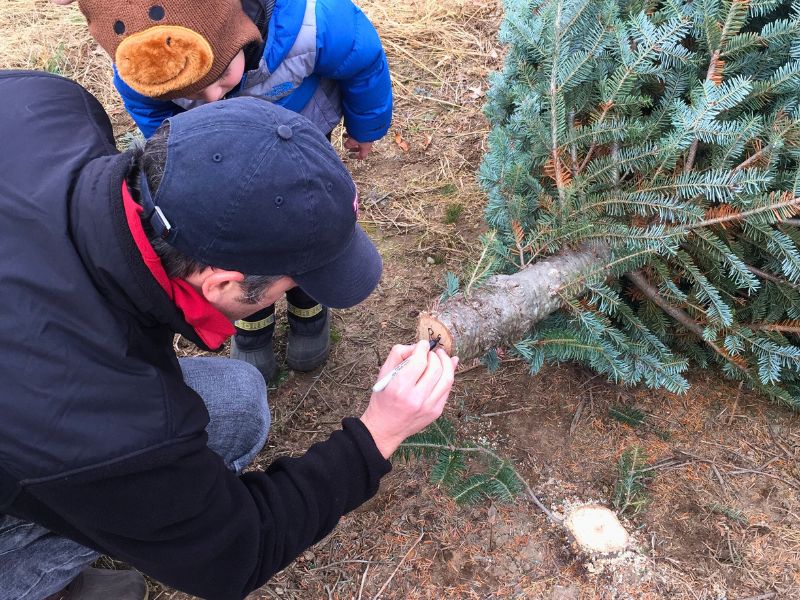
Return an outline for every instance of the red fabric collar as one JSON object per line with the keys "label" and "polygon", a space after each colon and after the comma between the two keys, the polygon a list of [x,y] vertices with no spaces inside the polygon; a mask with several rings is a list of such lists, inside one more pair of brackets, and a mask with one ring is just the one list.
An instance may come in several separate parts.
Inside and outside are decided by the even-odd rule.
{"label": "red fabric collar", "polygon": [[234,326],[222,313],[215,308],[185,280],[177,278],[169,278],[145,234],[140,218],[143,208],[134,201],[125,182],[122,183],[122,197],[128,225],[144,262],[156,280],[174,303],[182,312],[187,323],[192,326],[202,341],[211,349],[218,349],[235,331]]}

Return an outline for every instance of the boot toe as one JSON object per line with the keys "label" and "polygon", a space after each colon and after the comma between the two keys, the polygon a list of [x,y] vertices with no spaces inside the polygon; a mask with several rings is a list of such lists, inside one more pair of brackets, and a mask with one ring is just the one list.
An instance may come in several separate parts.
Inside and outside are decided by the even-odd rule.
{"label": "boot toe", "polygon": [[292,370],[305,372],[314,370],[326,362],[330,352],[330,335],[329,318],[327,315],[323,326],[319,327],[317,332],[305,334],[290,330],[287,343],[286,363]]}
{"label": "boot toe", "polygon": [[67,600],[148,600],[148,591],[146,581],[139,572],[132,570],[122,570],[100,569],[89,567],[80,573],[76,579],[67,587]]}
{"label": "boot toe", "polygon": [[266,346],[261,348],[244,350],[238,346],[234,337],[231,342],[231,348],[230,357],[233,359],[241,360],[254,366],[261,372],[267,383],[275,378],[277,371],[277,362],[274,355],[272,341]]}

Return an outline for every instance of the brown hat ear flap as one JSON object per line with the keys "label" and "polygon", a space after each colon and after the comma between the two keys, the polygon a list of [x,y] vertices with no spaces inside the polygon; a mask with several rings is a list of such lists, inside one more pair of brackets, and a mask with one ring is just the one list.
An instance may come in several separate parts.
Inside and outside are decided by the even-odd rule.
{"label": "brown hat ear flap", "polygon": [[116,52],[115,60],[120,77],[132,88],[145,96],[158,97],[173,91],[187,88],[203,79],[209,72],[214,62],[214,52],[207,40],[197,32],[180,26],[168,25],[153,27],[127,37],[119,45]]}

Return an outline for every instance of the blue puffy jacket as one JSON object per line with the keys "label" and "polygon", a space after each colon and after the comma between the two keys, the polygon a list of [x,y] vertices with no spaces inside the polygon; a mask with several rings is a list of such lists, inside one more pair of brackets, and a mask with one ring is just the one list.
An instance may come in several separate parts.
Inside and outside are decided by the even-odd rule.
{"label": "blue puffy jacket", "polygon": [[[367,17],[349,0],[277,0],[266,30],[262,32],[266,40],[255,64],[251,61],[240,85],[227,96],[260,96],[308,117],[326,133],[332,130],[342,117],[348,134],[359,142],[371,142],[383,137],[390,126],[392,110],[392,91],[388,63],[377,33]],[[122,81],[115,69],[114,82],[129,113],[145,136],[149,137],[164,120],[182,111],[200,105],[202,101],[177,100],[171,101],[153,99],[138,93]]]}

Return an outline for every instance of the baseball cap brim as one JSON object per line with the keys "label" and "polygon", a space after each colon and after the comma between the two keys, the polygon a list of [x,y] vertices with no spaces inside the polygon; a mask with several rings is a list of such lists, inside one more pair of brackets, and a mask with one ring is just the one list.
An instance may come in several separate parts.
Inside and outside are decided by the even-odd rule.
{"label": "baseball cap brim", "polygon": [[382,271],[382,260],[376,248],[361,227],[356,223],[354,233],[346,249],[334,260],[315,270],[292,276],[299,286],[310,296],[322,305],[332,308],[347,308],[357,305],[368,297],[378,284]]}

